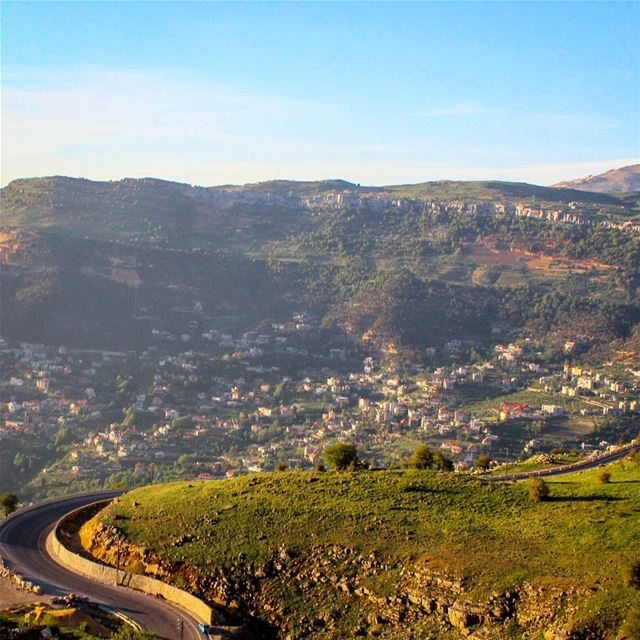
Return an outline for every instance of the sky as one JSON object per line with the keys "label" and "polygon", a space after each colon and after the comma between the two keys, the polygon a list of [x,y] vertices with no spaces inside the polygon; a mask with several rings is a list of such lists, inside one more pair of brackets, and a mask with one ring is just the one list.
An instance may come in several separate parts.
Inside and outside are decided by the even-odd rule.
{"label": "sky", "polygon": [[363,184],[400,184],[445,179],[500,179],[549,184],[640,162],[640,2],[284,2],[2,2],[2,95],[2,185],[22,176],[67,175],[101,180],[151,176],[206,186],[276,179],[344,179]]}

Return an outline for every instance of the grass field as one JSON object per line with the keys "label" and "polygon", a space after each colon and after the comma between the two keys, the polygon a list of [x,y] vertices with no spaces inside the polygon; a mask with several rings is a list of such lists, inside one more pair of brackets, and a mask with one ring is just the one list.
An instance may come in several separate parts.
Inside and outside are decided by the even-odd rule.
{"label": "grass field", "polygon": [[[162,556],[197,568],[203,575],[215,569],[237,567],[237,558],[242,558],[248,570],[272,560],[284,546],[294,558],[310,557],[319,550],[337,545],[358,554],[378,553],[384,559],[390,573],[371,579],[369,587],[381,596],[401,588],[395,581],[404,570],[442,572],[463,582],[467,601],[482,601],[491,593],[520,588],[527,584],[550,590],[560,587],[570,593],[590,593],[579,598],[572,618],[617,629],[628,606],[640,606],[640,593],[623,585],[622,576],[625,567],[640,556],[640,467],[628,461],[611,466],[612,483],[599,484],[596,470],[549,480],[550,499],[537,504],[528,497],[526,484],[496,484],[450,474],[410,470],[334,473],[287,472],[255,475],[227,481],[179,483],[136,489],[96,516],[102,521],[114,525],[133,541]],[[278,596],[294,616],[321,607],[322,602],[302,598],[293,587],[278,585]],[[177,547],[171,542],[180,534],[193,541]]]}

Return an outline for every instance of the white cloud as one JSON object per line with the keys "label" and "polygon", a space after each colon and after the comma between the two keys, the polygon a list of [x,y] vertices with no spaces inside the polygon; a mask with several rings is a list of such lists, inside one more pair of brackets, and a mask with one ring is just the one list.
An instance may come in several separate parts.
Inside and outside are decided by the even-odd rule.
{"label": "white cloud", "polygon": [[128,158],[145,156],[150,149],[167,158],[179,152],[195,156],[204,153],[222,158],[225,153],[234,152],[237,160],[255,153],[270,153],[275,148],[299,144],[290,132],[310,121],[326,127],[329,119],[338,117],[339,108],[335,105],[246,91],[221,83],[217,83],[173,70],[112,70],[86,67],[75,71],[44,72],[29,70],[4,74],[2,98],[3,154],[3,171],[5,179],[32,174],[35,167],[64,166],[74,161],[78,167],[95,154],[106,154],[113,160],[119,156],[125,163]]}
{"label": "white cloud", "polygon": [[[494,140],[487,147],[483,139],[453,143],[446,135],[438,137],[440,125],[425,129],[415,139],[394,121],[365,125],[345,108],[318,100],[304,100],[246,90],[175,70],[118,70],[87,67],[73,71],[11,70],[3,71],[2,118],[2,184],[19,177],[59,174],[101,179],[152,176],[206,185],[253,182],[272,178],[313,179],[339,177],[364,184],[392,184],[444,179],[504,179],[549,184],[637,162],[632,158],[536,164],[526,161],[526,151]],[[424,112],[421,116],[468,116],[499,111],[471,102],[461,102],[450,107]],[[606,122],[554,114],[541,114],[541,118],[564,120],[567,126],[606,126]],[[539,152],[528,157],[540,158]]]}

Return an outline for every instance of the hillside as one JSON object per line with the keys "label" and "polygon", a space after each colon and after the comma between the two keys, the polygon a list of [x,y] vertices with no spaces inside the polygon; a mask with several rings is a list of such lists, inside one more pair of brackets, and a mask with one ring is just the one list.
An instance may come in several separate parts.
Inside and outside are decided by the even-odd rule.
{"label": "hillside", "polygon": [[640,164],[636,164],[617,169],[613,169],[601,174],[595,176],[591,175],[584,178],[563,182],[553,185],[554,188],[567,189],[572,189],[597,193],[619,193],[636,191],[640,190]]}
{"label": "hillside", "polygon": [[495,182],[459,182],[445,181],[386,187],[361,187],[341,180],[312,182],[274,181],[240,186],[200,187],[149,178],[102,182],[56,176],[52,177],[16,180],[1,190],[3,224],[23,228],[58,230],[70,235],[137,243],[150,243],[178,248],[206,247],[228,242],[246,248],[254,238],[262,242],[273,237],[282,238],[292,231],[302,231],[308,222],[309,210],[355,207],[378,210],[382,208],[420,209],[430,202],[504,203],[516,200],[523,203],[556,203],[583,202],[591,214],[605,211],[624,216],[631,206],[627,202],[606,194],[593,194],[567,189],[556,189],[521,183]]}
{"label": "hillside", "polygon": [[152,247],[107,242],[36,231],[18,231],[14,229],[0,233],[0,256],[2,260],[2,327],[4,336],[16,339],[52,343],[60,342],[81,346],[145,348],[153,330],[180,333],[186,322],[205,322],[210,318],[235,318],[238,326],[251,325],[288,307],[287,296],[295,293],[296,287],[286,275],[273,273],[265,264],[240,255],[170,251]]}
{"label": "hillside", "polygon": [[[550,481],[551,499],[541,503],[531,502],[524,484],[495,484],[444,473],[405,470],[340,473],[279,472],[216,482],[177,483],[136,489],[110,505],[82,528],[83,546],[104,561],[114,563],[116,551],[124,552],[129,569],[154,574],[221,604],[268,623],[273,631],[264,637],[348,638],[359,636],[389,638],[458,638],[474,630],[476,638],[566,637],[604,639],[637,637],[618,633],[625,619],[638,614],[640,592],[624,585],[624,571],[640,552],[640,468],[629,460],[611,467],[612,483],[597,483],[597,470]],[[114,534],[117,530],[125,537],[116,544]]]}
{"label": "hillside", "polygon": [[315,182],[274,181],[242,186],[199,187],[153,179],[100,182],[62,177],[16,180],[2,190],[3,231],[0,240],[2,268],[3,335],[7,338],[84,346],[143,347],[154,329],[177,335],[218,328],[235,332],[282,319],[294,312],[310,311],[354,336],[400,357],[413,357],[454,339],[491,344],[491,337],[522,330],[558,350],[567,338],[605,358],[635,352],[634,327],[640,318],[640,230],[637,193],[618,196],[508,182],[440,182],[384,187],[364,187],[339,180]]}

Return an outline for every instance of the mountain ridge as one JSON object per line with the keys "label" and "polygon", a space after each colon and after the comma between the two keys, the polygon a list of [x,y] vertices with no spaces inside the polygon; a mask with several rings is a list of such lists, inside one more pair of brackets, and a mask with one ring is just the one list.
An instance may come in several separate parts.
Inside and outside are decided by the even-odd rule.
{"label": "mountain ridge", "polygon": [[601,174],[595,175],[589,175],[583,178],[556,183],[551,187],[566,189],[566,188],[598,193],[622,193],[636,191],[640,188],[640,164],[635,164],[609,170]]}
{"label": "mountain ridge", "polygon": [[[138,347],[153,330],[182,334],[179,325],[189,308],[191,322],[207,330],[216,319],[232,315],[238,326],[282,317],[305,308],[387,352],[418,353],[453,339],[475,340],[505,326],[520,330],[534,321],[534,335],[554,334],[556,342],[575,338],[586,346],[628,338],[635,323],[639,270],[640,194],[611,195],[496,181],[472,182],[445,181],[377,188],[337,180],[313,182],[275,181],[243,186],[200,187],[149,178],[102,182],[57,176],[14,181],[2,190],[3,230],[0,247],[5,334],[8,338],[58,340],[113,345],[131,336]],[[610,331],[594,331],[594,321],[603,327],[607,317],[616,318]],[[120,301],[118,311],[102,304],[111,297]],[[77,323],[83,309],[92,313],[90,322]],[[255,290],[254,282],[264,283],[265,292]],[[430,316],[431,330],[421,321]]]}
{"label": "mountain ridge", "polygon": [[[437,180],[414,183],[405,183],[382,185],[363,185],[338,178],[309,181],[275,179],[242,184],[199,185],[148,176],[141,178],[124,177],[117,180],[94,180],[89,178],[58,175],[18,178],[5,185],[0,191],[6,197],[10,197],[13,190],[24,185],[59,186],[65,185],[72,186],[114,187],[129,185],[150,185],[199,191],[224,192],[253,191],[276,192],[288,189],[300,193],[307,191],[356,191],[362,193],[383,192],[403,194],[436,195],[440,193],[447,193],[453,188],[461,189],[463,194],[469,197],[481,197],[482,190],[487,189],[508,195],[517,193],[524,197],[536,196],[557,199],[559,190],[573,182],[565,182],[547,186],[519,181],[491,180]],[[572,196],[586,198],[590,201],[613,202],[605,197],[600,200],[597,196],[587,197],[584,190],[567,187],[563,195],[566,199]],[[633,165],[640,170],[640,165]]]}

